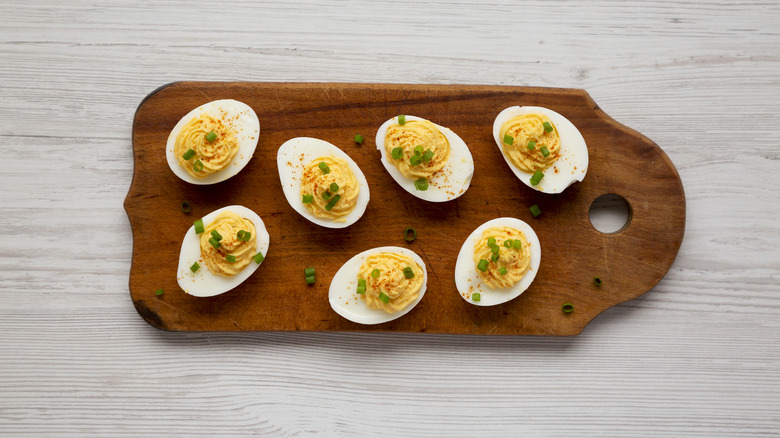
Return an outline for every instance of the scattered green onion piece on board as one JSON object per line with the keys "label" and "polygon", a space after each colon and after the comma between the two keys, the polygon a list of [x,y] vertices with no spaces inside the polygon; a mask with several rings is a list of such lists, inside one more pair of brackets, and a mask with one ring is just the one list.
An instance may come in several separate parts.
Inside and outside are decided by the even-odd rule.
{"label": "scattered green onion piece on board", "polygon": [[315,283],[316,281],[316,277],[312,275],[313,276],[306,276],[305,278],[306,284],[308,284],[310,285]]}
{"label": "scattered green onion piece on board", "polygon": [[206,135],[206,140],[210,143],[212,143],[217,137],[217,135],[213,130]]}
{"label": "scattered green onion piece on board", "polygon": [[426,191],[429,187],[427,179],[423,178],[414,181],[415,188],[420,191]]}
{"label": "scattered green onion piece on board", "polygon": [[226,256],[226,261],[230,263],[235,263],[236,260],[234,255],[229,254],[227,255]]}
{"label": "scattered green onion piece on board", "polygon": [[364,140],[364,138],[362,135],[358,134],[357,133],[354,137],[354,141],[359,144],[362,144]]}
{"label": "scattered green onion piece on board", "polygon": [[566,303],[562,305],[562,311],[565,313],[570,313],[574,311],[574,306],[570,303]]}
{"label": "scattered green onion piece on board", "polygon": [[481,294],[479,293],[473,293],[471,297],[473,301],[477,302],[481,301]]}
{"label": "scattered green onion piece on board", "polygon": [[530,180],[531,185],[535,186],[539,184],[539,182],[543,179],[544,175],[544,173],[540,171],[536,171],[533,175]]}
{"label": "scattered green onion piece on board", "polygon": [[532,205],[529,209],[531,213],[534,217],[538,217],[542,212],[541,208],[537,204]]}
{"label": "scattered green onion piece on board", "polygon": [[202,162],[199,160],[198,160],[194,163],[193,168],[196,172],[198,172],[202,171],[204,166]]}
{"label": "scattered green onion piece on board", "polygon": [[420,155],[414,154],[416,155],[412,155],[410,159],[410,163],[412,166],[416,166],[422,163],[422,159]]}
{"label": "scattered green onion piece on board", "polygon": [[313,195],[305,194],[303,195],[302,196],[302,203],[307,204],[313,203]]}
{"label": "scattered green onion piece on board", "polygon": [[205,230],[204,225],[202,219],[201,219],[194,221],[194,226],[195,232],[196,234],[200,234],[204,232]]}
{"label": "scattered green onion piece on board", "polygon": [[318,166],[321,170],[323,174],[328,174],[330,173],[330,169],[328,165],[324,162],[320,162],[318,165]]}
{"label": "scattered green onion piece on board", "polygon": [[189,203],[189,202],[184,201],[186,202],[182,202],[180,207],[183,212],[188,213],[191,211],[191,207]]}
{"label": "scattered green onion piece on board", "polygon": [[498,271],[501,276],[508,274],[506,273],[508,272],[506,267],[500,267]]}
{"label": "scattered green onion piece on board", "polygon": [[356,289],[356,293],[360,294],[364,294],[366,290],[366,280],[364,279],[359,279],[358,281],[358,285]]}
{"label": "scattered green onion piece on board", "polygon": [[182,156],[182,158],[185,160],[189,160],[193,157],[194,157],[196,153],[193,149],[189,148]]}
{"label": "scattered green onion piece on board", "polygon": [[223,237],[215,230],[212,230],[210,234],[214,237],[213,238],[217,240],[217,241],[221,241]]}
{"label": "scattered green onion piece on board", "polygon": [[330,191],[334,193],[338,192],[339,188],[339,186],[337,183],[333,182],[334,183],[331,183],[329,187]]}
{"label": "scattered green onion piece on board", "polygon": [[155,291],[155,295],[158,296],[160,296],[164,294],[164,289],[159,289]]}
{"label": "scattered green onion piece on board", "polygon": [[498,253],[495,253],[491,255],[491,259],[493,262],[497,262],[498,261],[500,257]]}
{"label": "scattered green onion piece on board", "polygon": [[414,154],[417,155],[422,155],[423,151],[423,149],[422,145],[416,145],[414,149]]}
{"label": "scattered green onion piece on board", "polygon": [[595,277],[594,277],[593,281],[596,286],[601,286],[603,283],[601,279],[597,276]]}
{"label": "scattered green onion piece on board", "polygon": [[397,160],[402,158],[403,154],[403,150],[401,147],[397,147],[393,149],[392,148],[391,155],[392,158]]}
{"label": "scattered green onion piece on board", "polygon": [[487,244],[490,248],[491,247],[496,244],[496,239],[493,237],[489,237],[487,240]]}
{"label": "scattered green onion piece on board", "polygon": [[406,122],[405,114],[404,116],[403,114],[398,116],[398,121],[399,125],[404,125]]}
{"label": "scattered green onion piece on board", "polygon": [[199,263],[197,262],[196,262],[191,265],[190,270],[194,273],[198,271],[200,267]]}
{"label": "scattered green onion piece on board", "polygon": [[380,270],[378,269],[373,269],[371,273],[370,272],[371,277],[375,279],[379,277],[380,273]]}
{"label": "scattered green onion piece on board", "polygon": [[330,211],[340,199],[342,197],[339,195],[335,195],[326,205],[325,207],[326,211]]}
{"label": "scattered green onion piece on board", "polygon": [[253,258],[254,261],[258,264],[262,263],[263,262],[265,257],[264,256],[261,252],[258,252]]}
{"label": "scattered green onion piece on board", "polygon": [[404,230],[404,238],[407,242],[411,242],[415,240],[417,235],[415,229],[413,228],[408,228]]}
{"label": "scattered green onion piece on board", "polygon": [[541,152],[544,157],[546,157],[550,155],[549,149],[545,146],[542,146],[540,149]]}
{"label": "scattered green onion piece on board", "polygon": [[521,240],[517,239],[513,241],[512,248],[515,249],[521,249],[522,245],[522,244]]}
{"label": "scattered green onion piece on board", "polygon": [[543,125],[545,132],[549,132],[548,133],[553,131],[553,127],[550,122],[544,122]]}
{"label": "scattered green onion piece on board", "polygon": [[304,269],[304,272],[305,276],[311,276],[316,274],[316,268],[314,267],[308,267]]}
{"label": "scattered green onion piece on board", "polygon": [[503,143],[508,145],[512,145],[514,141],[514,137],[508,134],[505,134],[503,138]]}
{"label": "scattered green onion piece on board", "polygon": [[536,142],[534,141],[529,141],[527,145],[527,149],[530,150],[534,150],[536,145]]}
{"label": "scattered green onion piece on board", "polygon": [[411,268],[412,267],[407,267],[403,268],[403,273],[405,277],[405,278],[410,279],[414,278],[416,276]]}
{"label": "scattered green onion piece on board", "polygon": [[429,149],[423,153],[422,158],[423,162],[427,163],[430,162],[434,155],[434,152]]}
{"label": "scattered green onion piece on board", "polygon": [[486,271],[489,264],[488,260],[484,259],[480,259],[479,264],[478,262],[477,268],[481,271],[485,272]]}
{"label": "scattered green onion piece on board", "polygon": [[390,299],[390,297],[384,293],[383,292],[379,294],[378,298],[384,303],[388,303]]}
{"label": "scattered green onion piece on board", "polygon": [[209,243],[216,249],[220,248],[221,244],[220,242],[213,237],[209,238]]}
{"label": "scattered green onion piece on board", "polygon": [[250,232],[243,230],[239,230],[237,234],[237,238],[242,241],[249,241],[251,238],[251,232]]}
{"label": "scattered green onion piece on board", "polygon": [[503,246],[508,249],[512,247],[513,243],[513,241],[512,239],[508,239],[504,241]]}

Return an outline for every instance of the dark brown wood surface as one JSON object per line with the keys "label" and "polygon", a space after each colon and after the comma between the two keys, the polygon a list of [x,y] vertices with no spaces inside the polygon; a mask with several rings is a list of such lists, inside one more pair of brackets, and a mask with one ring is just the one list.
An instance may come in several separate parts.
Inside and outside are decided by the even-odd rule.
{"label": "dark brown wood surface", "polygon": [[[647,292],[663,278],[673,262],[683,239],[685,223],[685,199],[681,180],[672,162],[654,142],[605,115],[584,90],[495,86],[382,84],[178,82],[159,88],[140,104],[133,123],[134,175],[124,204],[133,229],[133,254],[129,285],[131,297],[140,315],[155,328],[180,331],[373,331],[484,334],[577,335],[601,311]],[[210,299],[188,296],[177,286],[176,271],[181,241],[192,221],[218,208],[238,203],[256,211],[265,222],[271,241],[267,258],[252,277],[235,290]],[[372,196],[364,216],[353,226],[341,230],[318,227],[294,212],[283,196],[276,165],[276,151],[283,142],[299,135],[328,140],[351,156],[367,176]],[[383,168],[374,140],[378,126],[396,114],[418,115],[453,130],[469,145],[476,167],[470,190],[457,200],[436,204],[422,201],[400,189]],[[585,179],[558,195],[544,195],[523,185],[508,168],[491,136],[495,114],[511,105],[541,105],[563,114],[580,130],[588,146],[591,161]],[[165,143],[172,127],[190,110],[208,101],[229,98],[248,103],[258,114],[262,130],[256,152],[246,168],[230,180],[210,186],[193,186],[173,175],[165,159]],[[331,278],[346,260],[365,249],[387,245],[405,246],[420,254],[427,266],[429,278],[426,295],[416,308],[400,319],[373,327],[346,321],[329,307],[328,290]],[[542,244],[542,262],[537,277],[528,290],[515,300],[494,307],[476,307],[461,299],[454,284],[455,258],[468,233],[487,220],[503,216],[517,217],[533,226]],[[623,230],[610,234],[601,233],[591,225],[588,213],[594,199],[610,192],[624,197],[630,206],[631,220]],[[307,266],[317,267],[317,284],[306,286],[302,270]],[[418,239],[407,244],[401,233],[408,227],[417,228]],[[534,219],[527,207],[538,203],[544,214]],[[187,215],[179,209],[182,201],[190,201],[193,210]],[[560,306],[569,301],[576,311],[564,315]],[[361,146],[352,141],[356,133],[367,138]],[[604,279],[601,288],[592,283],[594,274]],[[154,295],[162,287],[165,295]]]}

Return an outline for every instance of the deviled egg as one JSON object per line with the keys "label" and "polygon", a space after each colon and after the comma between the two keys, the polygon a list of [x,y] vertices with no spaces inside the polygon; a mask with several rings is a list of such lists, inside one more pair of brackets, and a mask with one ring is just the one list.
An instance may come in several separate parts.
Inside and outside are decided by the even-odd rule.
{"label": "deviled egg", "polygon": [[455,269],[455,281],[459,294],[469,303],[481,306],[489,306],[503,303],[515,298],[525,291],[533,281],[539,268],[541,257],[541,249],[537,235],[527,223],[515,218],[501,217],[486,222],[478,227],[466,238],[457,257]]}
{"label": "deviled egg", "polygon": [[469,148],[461,138],[451,130],[419,117],[407,115],[401,115],[388,120],[379,127],[376,137],[376,144],[381,156],[382,164],[390,175],[404,190],[421,199],[433,202],[443,202],[458,198],[469,188],[474,170],[474,163]]}
{"label": "deviled egg", "polygon": [[240,172],[253,156],[258,142],[260,128],[258,116],[247,104],[231,99],[213,101],[197,107],[181,118],[172,130],[167,140],[166,155],[169,166],[178,177],[187,182],[198,185],[214,184],[228,179]]}
{"label": "deviled egg", "polygon": [[299,137],[289,140],[280,146],[277,155],[277,166],[284,195],[291,207],[305,218],[318,225],[330,228],[343,228],[352,225],[364,214],[370,198],[370,193],[366,178],[356,163],[343,151],[327,141],[306,137]]}
{"label": "deviled egg", "polygon": [[194,223],[186,233],[182,242],[177,271],[177,279],[180,287],[188,294],[200,297],[209,297],[224,293],[238,286],[255,272],[264,259],[270,245],[270,237],[261,218],[254,211],[239,205],[232,205],[215,210]]}
{"label": "deviled egg", "polygon": [[570,121],[560,114],[547,108],[532,106],[512,106],[501,111],[495,119],[493,127],[493,136],[506,162],[518,178],[529,187],[545,193],[560,193],[576,181],[582,181],[587,171],[589,159],[587,146],[581,133]]}
{"label": "deviled egg", "polygon": [[331,306],[338,314],[351,321],[362,324],[377,324],[394,320],[410,312],[420,301],[425,294],[427,282],[427,271],[423,260],[414,252],[402,247],[388,246],[370,249],[362,252],[349,259],[337,272],[332,279],[329,290],[329,301]]}

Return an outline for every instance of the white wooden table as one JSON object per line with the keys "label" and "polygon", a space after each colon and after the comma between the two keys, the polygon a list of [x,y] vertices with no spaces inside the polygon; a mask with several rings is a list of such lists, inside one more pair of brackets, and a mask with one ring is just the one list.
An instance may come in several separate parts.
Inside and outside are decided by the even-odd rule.
{"label": "white wooden table", "polygon": [[[0,217],[0,436],[437,436],[780,436],[780,38],[780,6],[776,1],[738,2],[488,2],[271,2],[89,2],[3,1],[0,28]],[[122,204],[132,176],[131,121],[138,103],[156,87],[174,80],[202,80],[462,83],[584,88],[607,113],[657,142],[678,166],[687,194],[687,226],[682,248],[666,278],[645,296],[608,310],[575,338],[487,337],[377,334],[291,333],[167,333],[152,328],[138,316],[128,296],[132,235]]]}

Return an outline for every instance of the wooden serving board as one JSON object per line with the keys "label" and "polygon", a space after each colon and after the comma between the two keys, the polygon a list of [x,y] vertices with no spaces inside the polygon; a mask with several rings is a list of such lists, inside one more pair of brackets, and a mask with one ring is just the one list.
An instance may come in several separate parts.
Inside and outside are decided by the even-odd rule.
{"label": "wooden serving board", "polygon": [[[133,254],[129,285],[131,297],[141,317],[157,328],[179,331],[375,331],[480,334],[576,335],[603,310],[646,293],[663,278],[676,256],[684,234],[685,200],[680,178],[672,162],[654,142],[605,115],[584,90],[495,86],[309,83],[244,83],[176,82],[154,91],[138,106],[133,125],[134,175],[124,204],[133,230]],[[188,296],[177,286],[176,271],[181,241],[194,220],[231,203],[244,205],[261,215],[271,236],[268,256],[254,275],[237,289],[210,299]],[[283,197],[276,164],[277,149],[285,140],[300,136],[316,137],[331,142],[349,154],[365,173],[372,197],[363,218],[347,229],[327,229],[314,225],[294,211]],[[470,190],[456,200],[437,204],[422,201],[400,189],[382,166],[374,139],[378,126],[395,114],[417,115],[454,130],[469,145],[476,167]],[[557,195],[544,195],[523,185],[509,169],[491,135],[494,116],[510,105],[544,106],[565,115],[580,130],[588,146],[591,161],[585,179]],[[172,128],[189,110],[212,100],[228,98],[245,102],[255,110],[262,124],[258,147],[246,169],[228,181],[208,186],[195,186],[182,181],[171,172],[165,158],[165,143]],[[418,306],[399,320],[367,327],[344,319],[331,309],[327,297],[331,278],[346,260],[365,249],[386,245],[406,246],[422,256],[429,273],[427,292]],[[465,302],[455,289],[454,270],[457,253],[468,234],[486,220],[506,215],[529,222],[539,236],[543,261],[531,287],[515,300],[493,307],[476,307]],[[598,231],[589,222],[589,207],[598,196],[611,193],[624,197],[631,208],[631,221],[621,231],[607,235]],[[302,269],[316,266],[317,284],[306,286]],[[407,244],[401,233],[409,226],[417,229],[418,239]],[[534,219],[528,209],[538,203],[544,214]],[[562,313],[561,306],[568,301],[576,307],[573,313]],[[191,202],[191,214],[180,211],[181,201]],[[362,146],[352,141],[355,133],[366,137]],[[591,280],[598,274],[605,284],[597,288]],[[166,290],[163,296],[154,295],[159,288]]]}

